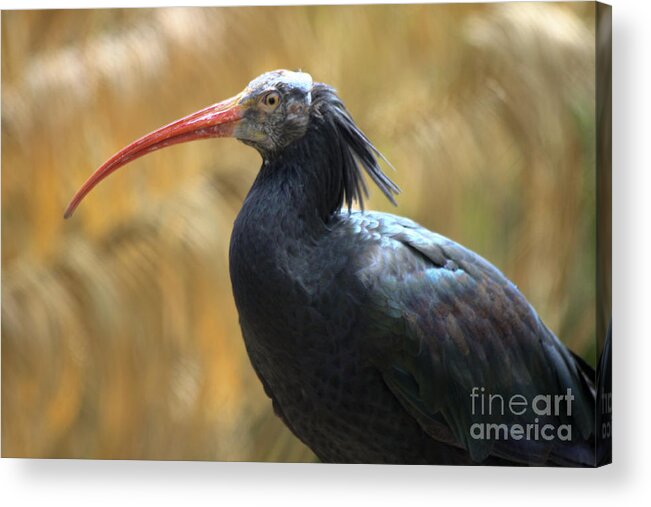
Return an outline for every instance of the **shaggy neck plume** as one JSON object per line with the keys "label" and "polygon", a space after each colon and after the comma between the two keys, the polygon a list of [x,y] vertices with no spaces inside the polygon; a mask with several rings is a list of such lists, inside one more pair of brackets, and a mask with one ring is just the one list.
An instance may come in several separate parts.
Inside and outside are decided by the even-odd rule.
{"label": "shaggy neck plume", "polygon": [[[331,87],[316,83],[312,91],[312,102],[310,123],[304,136],[289,145],[281,152],[267,157],[250,193],[251,198],[264,196],[265,200],[274,199],[279,206],[292,208],[305,218],[314,218],[326,223],[345,206],[350,209],[355,200],[363,210],[368,191],[361,172],[365,172],[391,202],[395,204],[393,196],[399,192],[398,188],[382,171],[378,163],[378,158],[385,159],[355,124],[345,107]],[[263,187],[265,192],[258,192]]]}

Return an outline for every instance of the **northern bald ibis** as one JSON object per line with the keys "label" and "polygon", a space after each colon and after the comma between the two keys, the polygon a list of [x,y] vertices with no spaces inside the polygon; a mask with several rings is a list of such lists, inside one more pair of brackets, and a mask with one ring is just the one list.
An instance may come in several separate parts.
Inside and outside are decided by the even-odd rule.
{"label": "northern bald ibis", "polygon": [[405,218],[385,213],[350,210],[354,200],[362,207],[367,192],[363,171],[392,203],[399,189],[382,171],[377,161],[383,157],[358,127],[333,88],[314,81],[308,73],[279,70],[259,75],[240,94],[169,124],[133,142],[99,167],[73,198],[64,215],[69,218],[83,197],[101,180],[120,167],[145,154],[178,143],[212,137],[234,137],[259,151],[263,164],[234,224],[230,247],[230,270],[233,292],[249,357],[280,419],[325,462],[539,465],[556,464],[575,466],[594,465],[594,372],[549,330],[517,288],[499,270],[474,252]]}

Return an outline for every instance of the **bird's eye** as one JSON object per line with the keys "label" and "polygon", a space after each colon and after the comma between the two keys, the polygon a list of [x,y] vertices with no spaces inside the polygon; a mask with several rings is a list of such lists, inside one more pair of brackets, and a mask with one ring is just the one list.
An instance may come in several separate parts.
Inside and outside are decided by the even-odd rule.
{"label": "bird's eye", "polygon": [[263,96],[262,103],[267,109],[272,110],[276,108],[280,102],[280,94],[275,91],[271,91]]}

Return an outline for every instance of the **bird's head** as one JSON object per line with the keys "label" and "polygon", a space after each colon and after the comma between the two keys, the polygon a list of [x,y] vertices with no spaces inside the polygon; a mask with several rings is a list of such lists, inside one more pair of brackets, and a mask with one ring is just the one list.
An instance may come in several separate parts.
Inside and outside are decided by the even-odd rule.
{"label": "bird's head", "polygon": [[247,144],[256,148],[264,157],[280,151],[292,142],[304,135],[308,126],[312,97],[313,79],[308,73],[278,70],[266,73],[253,80],[236,98],[236,107],[240,109],[241,119],[234,124],[232,136]]}
{"label": "bird's head", "polygon": [[355,125],[332,88],[314,81],[308,73],[283,70],[276,70],[261,75],[249,83],[243,91],[231,98],[205,108],[162,127],[133,142],[111,157],[92,174],[73,197],[65,212],[65,218],[69,218],[82,200],[97,184],[117,169],[146,154],[172,145],[199,139],[219,137],[233,137],[257,149],[264,158],[269,158],[282,151],[293,142],[304,136],[314,115],[322,117],[326,109],[333,111],[332,125],[336,125],[350,146],[345,150],[355,167],[355,173],[344,179],[352,188],[346,192],[349,207],[353,199],[362,200],[360,188],[365,188],[358,173],[355,159],[359,161],[387,196],[392,200],[391,194],[398,191],[397,187],[383,174],[377,165],[375,157],[381,155]]}

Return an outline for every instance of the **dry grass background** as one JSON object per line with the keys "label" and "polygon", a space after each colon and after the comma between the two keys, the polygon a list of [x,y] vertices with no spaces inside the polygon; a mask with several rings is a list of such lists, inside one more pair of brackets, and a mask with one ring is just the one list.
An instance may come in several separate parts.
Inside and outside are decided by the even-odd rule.
{"label": "dry grass background", "polygon": [[[484,254],[514,280],[560,338],[594,364],[595,304],[594,5],[588,4],[536,4],[49,11],[2,12],[2,450],[4,456],[311,461],[314,456],[285,430],[274,416],[244,353],[227,272],[227,249],[232,222],[260,163],[256,152],[230,139],[181,145],[149,155],[112,176],[88,197],[71,221],[61,220],[66,202],[94,168],[125,144],[165,123],[235,93],[259,73],[276,68],[301,68],[337,87],[356,120],[398,170],[393,176],[403,190],[397,211]],[[375,192],[370,207],[389,210],[390,206]]]}

